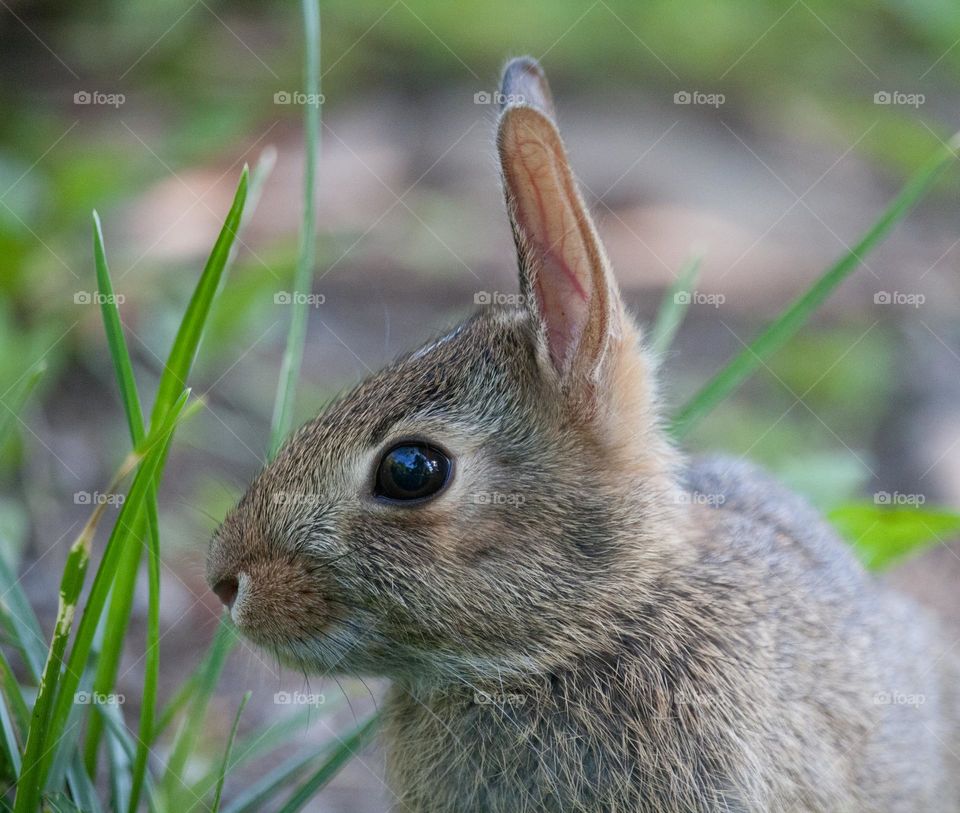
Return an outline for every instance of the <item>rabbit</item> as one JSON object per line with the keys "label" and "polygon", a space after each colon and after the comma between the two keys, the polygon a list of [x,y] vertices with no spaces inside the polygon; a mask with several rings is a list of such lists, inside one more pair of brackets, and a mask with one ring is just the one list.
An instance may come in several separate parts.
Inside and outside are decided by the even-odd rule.
{"label": "rabbit", "polygon": [[519,306],[487,306],[450,332],[368,378],[294,433],[219,526],[209,548],[207,576],[243,636],[305,672],[382,676],[389,680],[382,723],[391,805],[404,813],[656,813],[805,811],[910,813],[960,810],[959,658],[936,618],[865,571],[845,544],[810,506],[749,463],[726,459],[689,460],[670,442],[658,406],[656,361],[625,307],[558,133],[550,90],[538,62],[519,57],[504,69],[496,141],[507,208],[519,261]]}

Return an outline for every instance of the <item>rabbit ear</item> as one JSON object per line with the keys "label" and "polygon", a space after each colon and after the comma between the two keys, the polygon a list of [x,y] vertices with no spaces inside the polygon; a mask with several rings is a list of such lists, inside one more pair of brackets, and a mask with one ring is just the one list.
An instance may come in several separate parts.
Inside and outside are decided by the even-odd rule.
{"label": "rabbit ear", "polygon": [[609,349],[620,336],[622,311],[616,286],[592,221],[577,188],[554,120],[550,91],[540,67],[531,58],[513,60],[505,70],[502,88],[504,106],[500,117],[497,140],[505,193],[519,258],[521,290],[528,305],[538,316],[551,363],[566,388],[588,387],[594,390]]}

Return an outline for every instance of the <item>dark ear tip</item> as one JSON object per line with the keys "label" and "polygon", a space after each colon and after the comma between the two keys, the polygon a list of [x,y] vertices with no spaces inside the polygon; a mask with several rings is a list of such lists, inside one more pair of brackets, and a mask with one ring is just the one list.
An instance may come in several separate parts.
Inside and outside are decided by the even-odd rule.
{"label": "dark ear tip", "polygon": [[552,95],[544,71],[537,60],[529,56],[522,56],[511,59],[507,64],[502,75],[500,106],[501,111],[513,105],[524,105],[536,108],[551,119],[555,119]]}

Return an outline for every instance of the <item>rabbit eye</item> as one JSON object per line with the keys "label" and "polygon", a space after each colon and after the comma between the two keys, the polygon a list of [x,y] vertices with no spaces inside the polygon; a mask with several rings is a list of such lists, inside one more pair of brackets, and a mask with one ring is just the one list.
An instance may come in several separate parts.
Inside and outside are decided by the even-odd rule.
{"label": "rabbit eye", "polygon": [[378,467],[375,488],[376,496],[396,501],[410,501],[424,499],[435,495],[446,485],[452,464],[443,452],[427,444],[413,443],[406,443],[394,447],[385,454]]}

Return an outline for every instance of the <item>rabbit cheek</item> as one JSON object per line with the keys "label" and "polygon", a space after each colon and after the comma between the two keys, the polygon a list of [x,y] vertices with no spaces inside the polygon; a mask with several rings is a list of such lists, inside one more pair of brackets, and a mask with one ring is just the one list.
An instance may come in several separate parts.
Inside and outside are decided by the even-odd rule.
{"label": "rabbit cheek", "polygon": [[239,573],[237,594],[231,613],[234,622],[242,633],[259,644],[275,646],[314,638],[334,621],[330,603],[324,597],[330,593],[320,574],[309,571],[297,562],[281,558],[270,558],[247,563]]}

